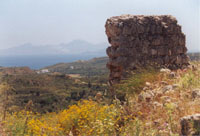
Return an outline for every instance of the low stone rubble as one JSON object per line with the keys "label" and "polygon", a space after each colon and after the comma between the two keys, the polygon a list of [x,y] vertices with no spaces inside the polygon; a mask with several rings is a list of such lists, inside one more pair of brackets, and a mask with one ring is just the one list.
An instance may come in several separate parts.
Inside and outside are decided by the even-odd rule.
{"label": "low stone rubble", "polygon": [[200,89],[193,89],[192,92],[191,97],[192,95],[192,99],[196,99],[199,98],[200,100]]}
{"label": "low stone rubble", "polygon": [[181,128],[181,132],[182,136],[199,136],[200,134],[200,114],[195,114],[193,115],[186,116],[182,118],[181,118],[180,122]]}

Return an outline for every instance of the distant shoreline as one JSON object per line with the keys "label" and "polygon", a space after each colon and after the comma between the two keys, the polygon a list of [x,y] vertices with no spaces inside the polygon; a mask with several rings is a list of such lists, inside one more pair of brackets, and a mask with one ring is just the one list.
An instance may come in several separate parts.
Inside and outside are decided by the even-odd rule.
{"label": "distant shoreline", "polygon": [[[68,63],[80,60],[89,60],[95,58],[102,57],[106,57],[106,55],[104,54],[100,55],[100,54],[98,55],[57,55],[33,56],[27,56],[29,55],[21,56],[0,56],[0,66],[7,67],[20,67],[27,66],[34,70],[36,70],[49,66],[54,65],[60,63]],[[190,52],[186,54],[188,54],[192,60],[196,59],[200,60],[200,52]]]}
{"label": "distant shoreline", "polygon": [[100,54],[98,55],[57,55],[33,56],[0,56],[0,66],[5,67],[21,67],[26,66],[30,67],[30,68],[35,70],[48,66],[53,65],[59,63],[67,63],[76,61],[81,60],[88,60],[97,57],[102,57],[106,55],[104,54],[100,55]]}

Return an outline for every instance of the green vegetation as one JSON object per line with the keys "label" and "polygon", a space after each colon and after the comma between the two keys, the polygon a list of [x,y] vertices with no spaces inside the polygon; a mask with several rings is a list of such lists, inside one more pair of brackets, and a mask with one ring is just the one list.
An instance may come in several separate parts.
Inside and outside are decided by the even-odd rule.
{"label": "green vegetation", "polygon": [[[106,90],[108,90],[107,81],[107,73],[100,76],[92,76],[82,75],[79,77],[75,77],[61,73],[35,74],[9,74],[3,75],[1,87],[1,99],[4,106],[1,106],[1,111],[0,116],[2,120],[0,124],[0,132],[2,127],[5,134],[12,136],[30,135],[37,136],[60,136],[69,135],[78,136],[97,135],[132,136],[166,136],[164,135],[177,136],[180,134],[180,126],[179,121],[182,116],[194,114],[200,112],[200,98],[196,99],[192,94],[194,88],[200,88],[200,62],[192,62],[190,67],[186,69],[169,72],[160,72],[160,70],[151,68],[138,70],[132,73],[132,76],[114,87],[116,95],[115,99],[110,103],[110,98]],[[166,90],[169,85],[171,88]]]}
{"label": "green vegetation", "polygon": [[[103,73],[103,75],[108,74],[108,69],[106,67],[106,63],[108,62],[109,58],[107,57],[103,57],[99,58],[95,58],[87,61],[81,61],[81,60],[76,62],[68,63],[62,63],[56,64],[52,66],[44,67],[50,70],[52,72],[59,72],[65,74],[80,74],[82,76],[101,76]],[[196,60],[200,60],[200,53],[188,53],[188,54],[192,61]]]}
{"label": "green vegetation", "polygon": [[108,61],[108,57],[103,57],[99,58],[95,58],[88,61],[79,61],[71,63],[61,63],[51,66],[45,68],[49,69],[52,72],[59,72],[65,74],[80,74],[81,76],[85,76],[89,77],[94,76],[99,76],[108,74],[108,69],[106,68],[106,64]]}
{"label": "green vegetation", "polygon": [[[13,111],[20,110],[24,109],[25,105],[31,100],[33,103],[33,112],[51,112],[60,110],[66,108],[67,106],[75,103],[81,99],[86,99],[90,98],[90,97],[94,99],[95,95],[99,92],[104,93],[107,86],[106,84],[106,80],[104,80],[105,76],[103,76],[100,78],[93,77],[92,80],[87,78],[72,78],[66,75],[60,74],[56,75],[52,74],[20,74],[16,75],[4,75],[2,79],[11,88],[7,90],[8,96],[9,94],[8,103],[9,107],[8,111]],[[1,93],[1,97],[6,97],[5,93]]]}
{"label": "green vegetation", "polygon": [[[2,98],[6,98],[8,94],[8,99],[5,105],[9,105],[7,111],[14,111],[23,110],[26,104],[30,101],[34,102],[33,103],[32,111],[41,113],[57,111],[64,109],[68,106],[76,103],[82,99],[90,99],[94,100],[97,93],[105,94],[107,91],[107,86],[108,72],[106,68],[107,57],[97,58],[87,61],[82,62],[82,61],[71,63],[55,65],[48,69],[52,72],[42,74],[38,74],[34,71],[26,67],[11,67],[7,68],[1,67],[0,70],[1,79],[1,84],[5,83],[10,87],[6,91],[0,92]],[[73,69],[69,68],[73,65]],[[107,96],[103,97],[106,98]]]}
{"label": "green vegetation", "polygon": [[118,91],[126,93],[128,95],[129,95],[133,94],[138,93],[142,90],[145,85],[146,82],[150,82],[151,83],[155,81],[158,81],[160,77],[159,76],[159,69],[155,69],[152,67],[151,67],[144,69],[140,69],[136,71],[131,74],[130,78],[127,79],[129,80],[125,80],[121,81],[121,83],[115,86],[115,90]]}

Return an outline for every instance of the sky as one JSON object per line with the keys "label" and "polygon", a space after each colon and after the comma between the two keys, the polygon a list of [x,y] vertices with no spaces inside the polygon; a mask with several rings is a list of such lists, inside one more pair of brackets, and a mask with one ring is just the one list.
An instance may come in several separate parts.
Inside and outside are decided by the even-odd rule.
{"label": "sky", "polygon": [[200,51],[200,0],[0,0],[0,49],[12,47],[27,43],[31,43],[35,45],[45,45],[52,44],[67,43],[73,40],[80,39],[93,43],[98,43],[107,42],[104,25],[105,25],[106,19],[112,16],[117,16],[122,14],[145,15],[160,15],[169,14],[175,16],[182,27],[182,31],[186,34],[186,43],[189,51]]}

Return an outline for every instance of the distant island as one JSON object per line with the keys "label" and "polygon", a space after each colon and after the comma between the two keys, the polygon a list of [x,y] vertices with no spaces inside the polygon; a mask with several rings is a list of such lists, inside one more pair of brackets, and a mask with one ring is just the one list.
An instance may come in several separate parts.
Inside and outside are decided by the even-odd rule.
{"label": "distant island", "polygon": [[17,66],[27,66],[33,69],[39,69],[43,67],[51,65],[62,62],[71,62],[79,60],[87,60],[91,59],[95,57],[101,57],[106,56],[106,54],[105,49],[109,46],[108,43],[105,43],[93,44],[83,40],[75,40],[68,43],[67,44],[63,43],[56,45],[42,45],[44,46],[33,45],[29,43],[15,47],[2,50],[0,50],[0,66],[10,67]]}

